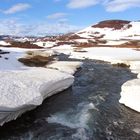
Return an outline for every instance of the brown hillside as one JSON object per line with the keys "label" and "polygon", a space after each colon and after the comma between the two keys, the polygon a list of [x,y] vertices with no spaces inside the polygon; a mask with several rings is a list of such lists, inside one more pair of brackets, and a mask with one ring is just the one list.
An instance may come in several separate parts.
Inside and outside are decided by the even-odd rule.
{"label": "brown hillside", "polygon": [[131,21],[119,20],[105,20],[107,21],[102,21],[97,24],[92,26],[92,27],[97,28],[112,28],[116,30],[122,29],[124,26],[128,26],[126,27],[129,28],[133,25],[129,24],[130,22]]}

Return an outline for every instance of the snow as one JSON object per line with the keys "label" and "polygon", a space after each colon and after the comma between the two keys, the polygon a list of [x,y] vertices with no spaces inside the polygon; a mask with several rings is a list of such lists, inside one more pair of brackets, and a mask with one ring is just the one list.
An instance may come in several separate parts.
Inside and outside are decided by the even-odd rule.
{"label": "snow", "polygon": [[73,47],[72,49],[71,45],[60,45],[62,46],[53,47],[52,50],[58,53],[63,53],[69,55],[73,52]]}
{"label": "snow", "polygon": [[11,44],[4,41],[0,41],[0,46],[6,46],[11,45]]}
{"label": "snow", "polygon": [[10,70],[14,70],[23,69],[25,68],[25,66],[17,60],[17,59],[23,55],[24,55],[24,52],[13,52],[15,51],[5,54],[1,54],[0,63],[0,71]]}
{"label": "snow", "polygon": [[140,71],[137,77],[140,79]]}
{"label": "snow", "polygon": [[70,58],[75,58],[80,59],[87,58],[92,59],[96,59],[106,61],[113,63],[116,62],[121,62],[119,61],[126,63],[124,62],[131,61],[137,61],[135,60],[139,61],[140,59],[140,52],[129,48],[119,48],[103,47],[92,47],[90,48],[84,48],[85,51],[88,51],[86,52],[81,52],[83,53],[77,52],[72,52]]}
{"label": "snow", "polygon": [[119,101],[120,103],[124,104],[129,107],[135,110],[136,111],[140,112],[140,79],[136,79],[128,81],[122,85],[121,98]]}
{"label": "snow", "polygon": [[[137,40],[139,39],[140,41],[140,22],[130,22],[130,26],[131,25],[133,26],[127,29],[125,28],[123,28],[119,30],[115,30],[111,28],[102,28],[88,27],[83,30],[80,31],[75,34],[77,34],[81,37],[88,38],[94,38],[89,35],[93,35],[97,37],[98,37],[102,35],[103,35],[105,36],[101,39],[110,40],[114,40],[129,39],[133,39],[131,40],[135,39]],[[95,33],[99,32],[98,33],[98,34]]]}
{"label": "snow", "polygon": [[[14,119],[24,112],[37,106],[41,104],[45,98],[50,96],[67,88],[73,84],[74,78],[73,76],[65,73],[63,73],[57,70],[48,69],[44,68],[32,68],[27,70],[13,71],[0,71],[0,78],[1,76],[0,83],[0,100],[1,98],[0,107],[0,125],[2,125],[6,122]],[[7,112],[5,115],[1,112]],[[8,116],[8,120],[7,118],[6,116]]]}
{"label": "snow", "polygon": [[74,41],[81,43],[88,43],[88,39],[75,39]]}
{"label": "snow", "polygon": [[131,61],[130,64],[130,68],[133,73],[140,73],[140,61]]}
{"label": "snow", "polygon": [[[101,44],[101,45],[120,45],[126,43],[127,41],[123,41],[123,40],[107,40],[107,43],[104,44]],[[100,45],[100,44],[99,44]]]}
{"label": "snow", "polygon": [[40,41],[38,42],[32,43],[41,47],[47,48],[48,47],[53,47],[56,43],[55,42],[47,41]]}
{"label": "snow", "polygon": [[76,61],[78,62],[74,61],[75,62],[69,61],[56,61],[58,62],[53,62],[53,63],[47,66],[47,68],[57,69],[57,70],[68,73],[72,75],[76,72],[76,71],[82,64],[82,62]]}
{"label": "snow", "polygon": [[45,50],[43,49],[31,49],[25,48],[21,48],[7,47],[0,47],[0,49],[4,51],[17,52],[23,52],[21,53],[25,52],[24,53],[28,51],[42,50]]}

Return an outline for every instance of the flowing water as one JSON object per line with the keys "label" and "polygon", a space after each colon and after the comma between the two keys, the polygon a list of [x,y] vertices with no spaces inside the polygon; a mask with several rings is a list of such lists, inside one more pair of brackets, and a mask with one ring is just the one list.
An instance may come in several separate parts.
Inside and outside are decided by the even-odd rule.
{"label": "flowing water", "polygon": [[114,67],[104,62],[100,61],[84,60],[84,63],[82,67],[75,75],[75,81],[72,87],[60,93],[45,100],[42,105],[38,107],[34,110],[26,113],[19,118],[15,121],[11,121],[0,128],[0,140],[63,140],[140,140],[140,114],[118,103],[120,97],[121,85],[128,80],[132,79],[136,77],[136,75],[131,73],[128,69],[124,68]]}

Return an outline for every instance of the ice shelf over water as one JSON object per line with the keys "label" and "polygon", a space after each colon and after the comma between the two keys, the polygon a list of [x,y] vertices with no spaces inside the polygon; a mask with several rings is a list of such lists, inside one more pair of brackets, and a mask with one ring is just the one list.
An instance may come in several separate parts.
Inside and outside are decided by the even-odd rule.
{"label": "ice shelf over water", "polygon": [[1,99],[0,104],[0,125],[3,125],[4,123],[9,121],[15,119],[24,112],[28,110],[32,109],[41,104],[45,98],[50,96],[63,90],[71,86],[74,81],[74,77],[71,75],[64,73],[61,72],[57,70],[48,69],[44,68],[32,68],[32,69],[16,71],[8,71],[6,72],[0,71],[0,99]]}

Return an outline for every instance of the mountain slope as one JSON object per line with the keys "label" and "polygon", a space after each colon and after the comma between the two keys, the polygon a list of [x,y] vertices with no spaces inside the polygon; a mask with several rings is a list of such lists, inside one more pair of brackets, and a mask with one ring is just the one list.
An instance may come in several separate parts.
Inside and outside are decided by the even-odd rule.
{"label": "mountain slope", "polygon": [[140,40],[140,22],[136,21],[138,22],[131,21],[133,22],[130,21],[120,20],[106,20],[108,21],[103,21],[96,24],[87,28],[76,33],[78,36],[90,39],[95,39],[95,41],[97,37],[99,39],[110,40],[120,40],[125,39]]}

